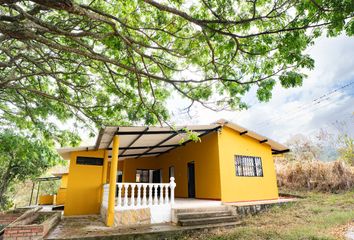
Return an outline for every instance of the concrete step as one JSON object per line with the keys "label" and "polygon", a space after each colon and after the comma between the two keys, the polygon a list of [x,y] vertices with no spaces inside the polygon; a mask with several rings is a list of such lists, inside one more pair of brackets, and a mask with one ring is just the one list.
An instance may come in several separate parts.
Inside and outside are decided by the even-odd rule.
{"label": "concrete step", "polygon": [[205,212],[187,213],[181,213],[177,214],[177,218],[180,220],[193,219],[207,218],[218,217],[228,216],[232,216],[232,214],[230,211],[226,211],[222,210],[224,211],[217,211]]}
{"label": "concrete step", "polygon": [[183,220],[179,220],[178,223],[181,226],[189,226],[206,225],[211,224],[228,223],[237,222],[238,218],[239,217],[233,216],[224,216],[220,217],[216,217],[204,218],[187,219]]}
{"label": "concrete step", "polygon": [[175,214],[190,213],[208,212],[223,211],[228,211],[228,207],[226,206],[215,206],[211,207],[203,207],[197,208],[199,207],[189,208],[178,208],[172,210],[176,213]]}

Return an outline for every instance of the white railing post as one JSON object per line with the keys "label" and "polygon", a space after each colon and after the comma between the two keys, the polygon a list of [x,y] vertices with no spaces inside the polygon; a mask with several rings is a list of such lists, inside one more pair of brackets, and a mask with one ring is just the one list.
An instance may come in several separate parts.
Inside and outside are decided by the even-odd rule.
{"label": "white railing post", "polygon": [[160,196],[158,204],[162,205],[164,203],[163,198],[163,193],[164,195],[163,189],[164,191],[164,185],[162,184],[159,185],[160,189]]}
{"label": "white railing post", "polygon": [[146,191],[147,185],[145,184],[141,185],[143,186],[143,196],[142,205],[145,206],[147,205],[147,189]]}
{"label": "white railing post", "polygon": [[[115,201],[115,206],[119,209],[138,209],[144,207],[150,206],[169,205],[172,207],[174,205],[175,197],[175,192],[174,192],[176,185],[174,177],[171,177],[169,183],[116,183],[116,188],[118,192],[117,197]],[[108,184],[103,187],[103,193],[102,204],[108,204]],[[137,193],[134,191],[137,190]]]}
{"label": "white railing post", "polygon": [[166,185],[165,188],[165,200],[164,198],[165,202],[163,203],[168,204],[169,200],[169,185]]}
{"label": "white railing post", "polygon": [[149,187],[149,205],[152,205],[153,201],[152,199],[153,199],[152,191],[153,193],[152,189],[153,185],[152,184],[148,185]]}
{"label": "white railing post", "polygon": [[176,178],[172,177],[171,176],[170,181],[171,197],[171,206],[175,205],[174,204],[174,190],[176,186],[175,179]]}
{"label": "white railing post", "polygon": [[137,184],[137,206],[140,207],[141,205],[141,184]]}
{"label": "white railing post", "polygon": [[128,205],[128,194],[129,184],[124,184],[124,207],[127,207]]}
{"label": "white railing post", "polygon": [[120,207],[122,204],[122,184],[120,183],[117,184],[118,190],[118,206]]}
{"label": "white railing post", "polygon": [[154,184],[154,205],[157,205],[158,203],[158,198],[157,193],[158,185],[156,184]]}
{"label": "white railing post", "polygon": [[136,185],[135,184],[131,184],[131,201],[130,205],[133,209],[135,205],[135,187]]}

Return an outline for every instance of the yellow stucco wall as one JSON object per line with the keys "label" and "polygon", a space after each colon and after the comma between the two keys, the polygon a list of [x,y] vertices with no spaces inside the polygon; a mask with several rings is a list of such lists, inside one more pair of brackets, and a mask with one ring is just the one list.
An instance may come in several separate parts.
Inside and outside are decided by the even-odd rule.
{"label": "yellow stucco wall", "polygon": [[[231,202],[257,200],[272,199],[278,198],[278,191],[276,181],[276,177],[273,159],[272,156],[271,147],[265,143],[261,144],[258,140],[252,138],[245,135],[241,135],[236,131],[227,127],[224,127],[221,134],[218,135],[220,169],[221,175],[221,194],[223,202]],[[263,169],[263,177],[244,177],[236,176],[235,163],[235,155],[240,155],[261,157]]]}
{"label": "yellow stucco wall", "polygon": [[188,170],[187,166],[188,162],[194,161],[195,165],[195,186],[196,198],[211,199],[221,199],[220,184],[220,177],[218,153],[218,132],[214,132],[202,137],[202,142],[191,142],[168,153],[160,156],[157,158],[160,162],[162,170],[163,181],[168,183],[169,169],[170,165],[175,167],[175,180],[176,182],[175,197],[188,197]]}
{"label": "yellow stucco wall", "polygon": [[120,169],[123,171],[123,182],[135,182],[136,172],[137,169],[159,169],[161,168],[160,163],[157,159],[158,158],[148,157],[141,157],[143,158],[131,159],[127,159],[123,161],[119,161],[119,165],[117,166],[124,166]]}
{"label": "yellow stucco wall", "polygon": [[65,204],[66,194],[68,178],[68,173],[66,173],[61,175],[60,187],[57,192],[55,199],[55,204],[58,205],[63,205]]}
{"label": "yellow stucco wall", "polygon": [[188,197],[188,173],[187,166],[188,162],[194,161],[195,165],[195,182],[196,198],[215,199],[220,199],[221,195],[220,190],[220,175],[218,157],[217,131],[204,136],[201,142],[191,142],[175,149],[166,154],[161,155],[158,157],[144,157],[136,159],[128,159],[119,162],[119,166],[123,168],[123,182],[135,182],[136,169],[161,169],[163,182],[169,182],[169,166],[175,166],[175,180],[176,184],[175,195],[177,197]]}
{"label": "yellow stucco wall", "polygon": [[63,205],[65,204],[66,194],[66,190],[68,189],[64,188],[59,188],[61,189],[58,189],[55,200],[55,204],[58,205]]}
{"label": "yellow stucco wall", "polygon": [[68,216],[71,215],[79,215],[98,214],[100,210],[101,199],[102,189],[102,170],[103,166],[87,165],[80,165],[76,164],[76,156],[104,158],[104,150],[100,150],[96,151],[86,151],[72,152],[71,154],[66,196],[64,212],[64,215]]}
{"label": "yellow stucco wall", "polygon": [[68,173],[66,173],[61,176],[60,188],[67,188],[68,177]]}
{"label": "yellow stucco wall", "polygon": [[41,205],[49,205],[53,204],[54,200],[54,195],[40,195],[39,197],[38,204]]}

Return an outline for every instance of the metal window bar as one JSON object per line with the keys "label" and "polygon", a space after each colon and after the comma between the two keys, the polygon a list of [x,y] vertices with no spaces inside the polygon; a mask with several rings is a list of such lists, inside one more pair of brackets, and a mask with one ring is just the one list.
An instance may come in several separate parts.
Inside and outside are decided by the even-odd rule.
{"label": "metal window bar", "polygon": [[235,158],[236,176],[258,177],[263,177],[263,175],[262,162],[260,157],[244,156],[240,155],[236,155]]}

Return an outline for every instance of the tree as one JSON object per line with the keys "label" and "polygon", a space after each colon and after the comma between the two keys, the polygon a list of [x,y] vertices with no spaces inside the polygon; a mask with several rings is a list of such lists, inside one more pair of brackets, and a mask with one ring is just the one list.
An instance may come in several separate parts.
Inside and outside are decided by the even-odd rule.
{"label": "tree", "polygon": [[11,203],[7,197],[7,194],[10,188],[17,182],[22,182],[27,179],[37,177],[43,173],[47,169],[55,165],[60,162],[60,158],[54,150],[39,140],[33,139],[29,136],[20,135],[8,130],[7,130],[0,133],[0,209],[6,209]]}
{"label": "tree", "polygon": [[286,144],[291,150],[286,156],[287,160],[289,160],[299,162],[308,162],[315,161],[319,160],[319,156],[321,151],[321,148],[319,144],[315,142],[311,139],[301,134],[299,134],[292,136],[286,143]]}
{"label": "tree", "polygon": [[40,132],[46,136],[54,136],[63,143],[73,138],[74,133],[60,130],[57,123],[74,119],[89,126],[100,126],[104,124],[122,124],[142,121],[148,124],[165,121],[169,116],[164,102],[173,91],[190,100],[191,106],[196,102],[214,110],[229,108],[242,109],[248,107],[241,98],[253,86],[258,87],[257,96],[260,101],[269,101],[274,84],[278,82],[285,88],[300,86],[304,77],[303,68],[314,68],[314,62],[303,50],[325,31],[330,36],[336,36],[345,31],[349,36],[354,33],[353,5],[351,0],[306,0],[302,1],[280,0],[263,1],[257,0],[244,1],[202,0],[196,1],[168,0],[164,1],[144,0],[119,1],[87,0],[0,0],[0,114],[2,126],[10,124]]}
{"label": "tree", "polygon": [[354,166],[354,138],[352,129],[352,125],[354,118],[354,112],[351,117],[350,117],[348,121],[337,121],[333,124],[334,126],[337,131],[336,137],[334,140],[337,146],[337,151],[341,160],[352,166]]}

